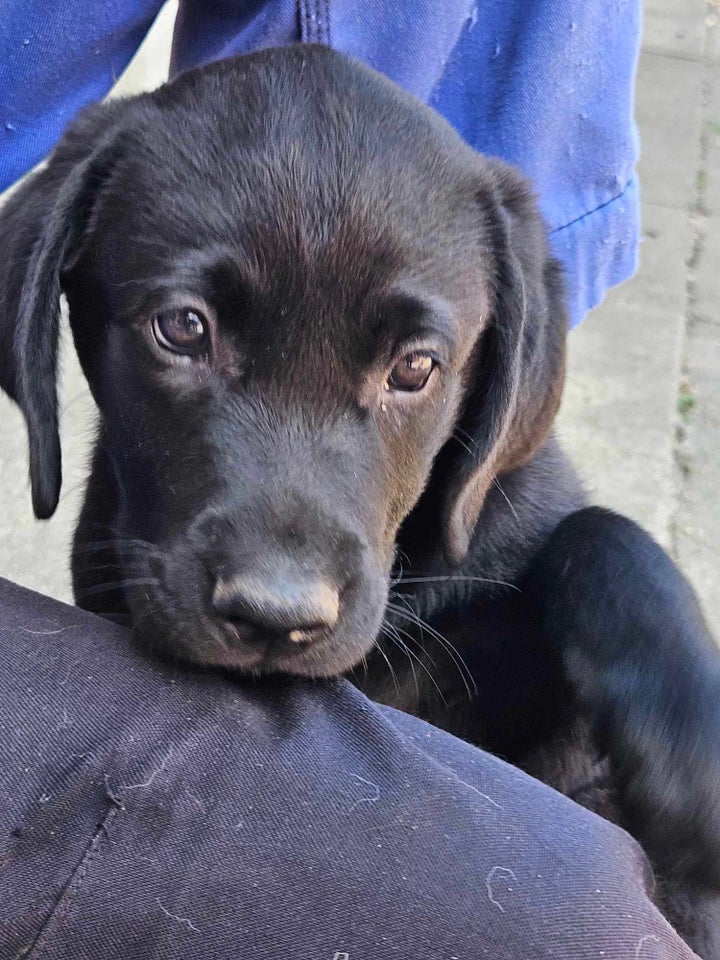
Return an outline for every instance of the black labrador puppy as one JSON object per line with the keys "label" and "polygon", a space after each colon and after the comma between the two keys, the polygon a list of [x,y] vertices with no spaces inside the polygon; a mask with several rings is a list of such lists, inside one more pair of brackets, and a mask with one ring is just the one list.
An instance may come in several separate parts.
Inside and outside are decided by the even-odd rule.
{"label": "black labrador puppy", "polygon": [[643,842],[660,878],[659,900],[704,957],[720,956],[720,661],[689,586],[662,550],[629,520],[586,505],[577,480],[549,433],[561,394],[567,323],[561,279],[530,189],[514,169],[476,154],[434,113],[370,70],[324,48],[299,46],[228,60],[187,74],[153,93],[88,109],[69,128],[44,169],[30,177],[8,202],[0,219],[0,381],[27,417],[34,513],[48,518],[56,507],[61,479],[55,379],[61,292],[66,295],[75,345],[99,411],[98,439],[73,554],[74,591],[82,607],[129,620],[141,638],[193,662],[256,673],[282,671],[313,678],[348,673],[372,696],[418,714],[527,768],[630,829]]}

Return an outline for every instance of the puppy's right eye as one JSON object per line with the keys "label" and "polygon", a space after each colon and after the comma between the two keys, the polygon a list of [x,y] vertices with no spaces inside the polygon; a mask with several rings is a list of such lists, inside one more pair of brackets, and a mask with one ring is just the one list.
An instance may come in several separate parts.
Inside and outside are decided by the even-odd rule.
{"label": "puppy's right eye", "polygon": [[404,392],[416,393],[423,389],[436,365],[434,358],[428,353],[419,351],[406,354],[393,367],[386,383],[386,389]]}
{"label": "puppy's right eye", "polygon": [[209,345],[209,324],[205,317],[195,308],[185,307],[162,310],[154,315],[152,322],[153,330],[156,340],[164,349],[180,354],[192,356],[206,353]]}

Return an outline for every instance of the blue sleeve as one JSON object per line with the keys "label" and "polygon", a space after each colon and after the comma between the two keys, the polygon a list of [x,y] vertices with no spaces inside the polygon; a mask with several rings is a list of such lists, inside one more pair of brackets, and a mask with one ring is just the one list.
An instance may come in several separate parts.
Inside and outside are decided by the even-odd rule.
{"label": "blue sleeve", "polygon": [[[640,31],[639,0],[468,0],[244,0],[181,0],[173,52],[173,71],[260,47],[304,40],[325,43],[363,60],[439,110],[473,147],[517,165],[534,182],[551,234],[554,251],[564,265],[572,323],[577,323],[604,295],[607,289],[632,275],[637,262],[639,209],[636,175],[637,139],[633,116],[633,92]],[[101,3],[51,3],[46,0],[6,0],[0,32],[0,188],[9,184],[44,155],[80,106],[105,94],[134,51],[161,5],[160,0],[117,0]]]}
{"label": "blue sleeve", "polygon": [[162,5],[162,0],[85,0],[2,0],[0,18],[0,191],[9,186],[42,159],[57,141],[66,125],[85,104],[105,97],[136,51]]}
{"label": "blue sleeve", "polygon": [[479,150],[514,163],[534,181],[550,231],[554,251],[565,267],[572,323],[576,323],[604,297],[605,291],[634,273],[637,265],[639,206],[635,167],[639,147],[634,119],[634,85],[640,37],[640,8],[637,0],[622,0],[609,4],[602,0],[521,0],[477,0],[428,99]]}
{"label": "blue sleeve", "polygon": [[552,245],[565,270],[571,319],[574,325],[602,299],[607,289],[631,276],[636,268],[640,211],[636,179],[637,139],[633,115],[634,82],[640,35],[640,0],[404,0],[181,0],[172,64],[175,70],[258,47],[302,40],[326,43],[364,61],[436,108],[474,148],[517,165],[534,182],[551,235]]}
{"label": "blue sleeve", "polygon": [[634,83],[640,36],[639,0],[487,0],[397,0],[392,4],[370,0],[371,16],[358,17],[354,0],[330,0],[332,44],[368,61],[438,109],[475,149],[518,166],[535,184],[555,252],[564,265],[573,325],[603,298],[605,290],[632,275],[636,268],[639,216],[636,178],[637,138],[633,115]]}

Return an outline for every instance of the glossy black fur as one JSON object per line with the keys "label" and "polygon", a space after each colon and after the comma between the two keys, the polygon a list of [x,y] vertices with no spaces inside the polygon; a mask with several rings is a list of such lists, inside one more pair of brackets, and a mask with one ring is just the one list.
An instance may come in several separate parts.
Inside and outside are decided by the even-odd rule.
{"label": "glossy black fur", "polygon": [[[662,550],[631,521],[587,505],[572,470],[549,433],[561,392],[567,322],[560,279],[531,191],[516,171],[472,152],[435,114],[365,68],[323,48],[297,47],[230,60],[187,75],[154,93],[88,110],[71,126],[45,169],[27,180],[0,214],[0,384],[21,406],[28,422],[33,503],[38,517],[53,514],[61,482],[55,377],[60,292],[67,296],[76,348],[99,409],[98,440],[72,560],[77,601],[97,613],[129,619],[141,639],[195,662],[251,672],[282,670],[312,676],[349,673],[371,696],[409,710],[524,767],[636,834],[657,868],[658,900],[703,957],[720,957],[720,661],[689,586]],[[211,600],[217,582],[248,571],[281,595],[311,581],[333,584],[340,596],[339,620],[316,643],[293,647],[276,633],[220,617]],[[179,367],[150,340],[149,319],[158,308],[190,300],[213,314],[213,342],[207,358]],[[382,389],[399,344],[433,341],[441,363],[421,395],[400,397]]]}

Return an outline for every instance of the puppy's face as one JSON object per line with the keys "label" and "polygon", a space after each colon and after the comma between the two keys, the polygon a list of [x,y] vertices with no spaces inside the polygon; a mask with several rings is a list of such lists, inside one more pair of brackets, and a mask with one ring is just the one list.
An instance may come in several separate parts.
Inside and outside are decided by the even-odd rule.
{"label": "puppy's face", "polygon": [[[279,51],[190,74],[139,104],[121,126],[71,241],[61,271],[77,349],[100,412],[100,441],[117,499],[112,524],[126,597],[136,628],[151,641],[194,661],[248,670],[323,676],[346,671],[368,651],[381,627],[398,528],[417,502],[466,402],[468,384],[477,373],[483,333],[497,304],[498,262],[492,248],[499,219],[478,198],[478,159],[431,114],[367,71],[330,54]],[[467,483],[456,490],[462,525],[468,527]],[[491,452],[504,425],[486,425]]]}

